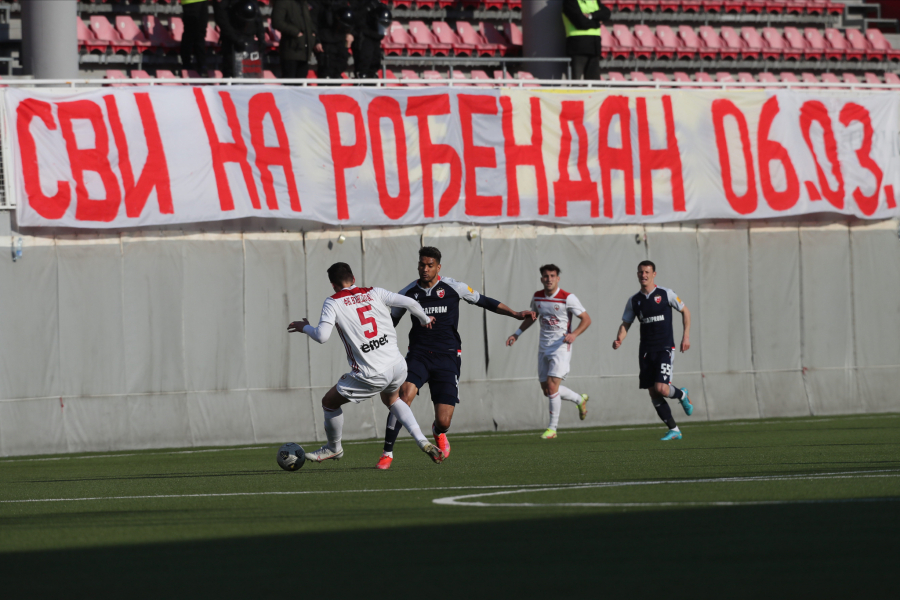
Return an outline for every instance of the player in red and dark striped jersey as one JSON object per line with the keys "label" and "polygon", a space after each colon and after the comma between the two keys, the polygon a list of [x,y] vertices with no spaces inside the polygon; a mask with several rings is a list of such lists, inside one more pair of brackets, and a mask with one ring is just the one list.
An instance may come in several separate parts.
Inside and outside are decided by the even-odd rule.
{"label": "player in red and dark striped jersey", "polygon": [[[580,420],[586,419],[589,395],[575,392],[561,384],[570,370],[571,348],[574,342],[591,324],[590,317],[576,296],[559,288],[560,268],[552,263],[540,267],[543,289],[536,292],[532,298],[531,307],[540,321],[540,343],[538,355],[538,375],[541,389],[549,401],[550,420],[547,430],[541,435],[542,439],[556,439],[561,405],[563,398],[578,405]],[[507,339],[506,346],[512,346],[523,332],[532,325],[534,319],[526,319],[520,328]],[[571,315],[579,318],[580,322],[573,332]]]}

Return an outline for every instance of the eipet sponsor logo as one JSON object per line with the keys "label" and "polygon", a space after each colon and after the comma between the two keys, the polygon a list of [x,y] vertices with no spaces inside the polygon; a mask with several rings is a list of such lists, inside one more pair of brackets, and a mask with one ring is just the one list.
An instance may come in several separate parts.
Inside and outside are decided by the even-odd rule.
{"label": "eipet sponsor logo", "polygon": [[371,351],[374,351],[388,344],[388,338],[386,334],[380,338],[373,340],[370,342],[362,344],[360,347],[363,353],[367,353]]}

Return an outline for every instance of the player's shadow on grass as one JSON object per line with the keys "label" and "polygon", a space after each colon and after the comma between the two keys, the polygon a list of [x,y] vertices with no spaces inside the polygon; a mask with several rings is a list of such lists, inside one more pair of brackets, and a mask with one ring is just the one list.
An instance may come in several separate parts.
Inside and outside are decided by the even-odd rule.
{"label": "player's shadow on grass", "polygon": [[[669,598],[866,598],[895,597],[896,541],[900,535],[897,501],[863,503],[720,507],[671,510],[592,511],[572,509],[558,511],[561,516],[532,518],[535,509],[490,509],[447,507],[440,517],[461,520],[455,524],[340,530],[340,521],[330,520],[337,531],[36,552],[6,552],[0,558],[4,597],[126,598],[269,598],[274,597],[348,599],[389,598],[645,598],[661,596]],[[316,528],[316,511],[308,511],[309,529]],[[381,525],[387,520],[383,517],[364,521]]]}

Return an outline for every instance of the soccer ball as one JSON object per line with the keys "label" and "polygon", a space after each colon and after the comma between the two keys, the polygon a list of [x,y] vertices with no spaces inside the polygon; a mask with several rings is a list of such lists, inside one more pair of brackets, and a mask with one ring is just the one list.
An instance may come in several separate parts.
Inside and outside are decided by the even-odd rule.
{"label": "soccer ball", "polygon": [[305,452],[299,444],[293,443],[286,443],[278,450],[277,457],[277,462],[280,467],[287,471],[296,471],[300,469],[306,461]]}

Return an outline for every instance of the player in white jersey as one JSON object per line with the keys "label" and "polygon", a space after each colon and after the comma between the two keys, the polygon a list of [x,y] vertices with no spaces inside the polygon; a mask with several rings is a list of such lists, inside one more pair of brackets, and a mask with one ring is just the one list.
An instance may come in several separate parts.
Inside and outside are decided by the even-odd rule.
{"label": "player in white jersey", "polygon": [[[542,391],[549,401],[550,416],[548,429],[541,435],[542,439],[556,439],[562,398],[578,405],[580,420],[586,419],[589,395],[575,392],[560,383],[569,373],[572,343],[592,324],[590,317],[576,296],[559,288],[560,270],[554,263],[540,267],[542,289],[535,293],[532,299],[531,310],[535,311],[540,322],[540,343],[538,355],[538,376]],[[523,332],[533,324],[534,320],[526,318],[521,327],[507,339],[506,346],[512,346]],[[572,332],[572,315],[581,319],[578,327]]]}
{"label": "player in white jersey", "polygon": [[335,327],[346,350],[351,371],[341,376],[337,384],[326,393],[322,401],[325,418],[325,429],[328,443],[317,451],[306,454],[307,460],[318,463],[330,459],[339,460],[344,455],[341,443],[343,420],[342,405],[350,402],[357,403],[378,394],[390,411],[415,439],[419,447],[437,463],[442,462],[444,457],[440,449],[424,437],[409,406],[399,399],[399,390],[407,375],[406,361],[398,350],[396,333],[391,317],[391,307],[401,307],[411,312],[425,328],[430,328],[435,319],[428,316],[416,301],[380,288],[357,288],[351,268],[345,263],[336,263],[328,268],[328,277],[336,293],[325,300],[318,326],[313,328],[306,319],[293,322],[288,326],[288,332],[303,332],[320,344],[326,343]]}

